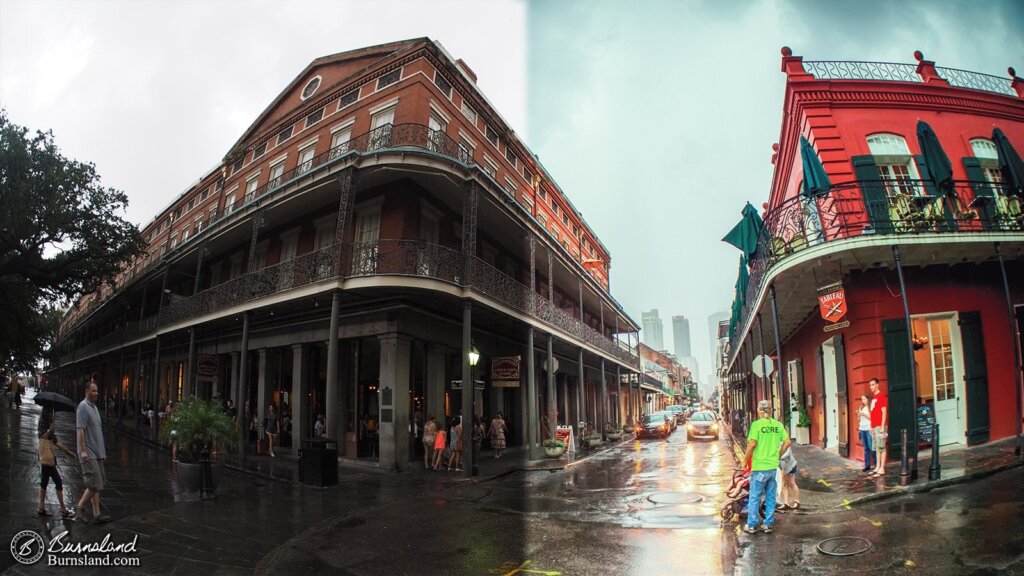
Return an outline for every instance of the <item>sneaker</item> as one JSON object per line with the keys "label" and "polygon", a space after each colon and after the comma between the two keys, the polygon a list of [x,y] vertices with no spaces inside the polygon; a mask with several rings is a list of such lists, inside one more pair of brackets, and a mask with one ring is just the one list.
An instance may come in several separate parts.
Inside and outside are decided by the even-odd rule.
{"label": "sneaker", "polygon": [[765,534],[769,534],[772,533],[773,529],[774,528],[770,525],[764,525],[762,526],[762,530]]}
{"label": "sneaker", "polygon": [[107,523],[111,521],[112,517],[106,514],[102,514],[94,519],[95,523],[100,524]]}
{"label": "sneaker", "polygon": [[745,532],[749,534],[755,534],[757,531],[755,527],[748,525],[746,525],[744,529]]}

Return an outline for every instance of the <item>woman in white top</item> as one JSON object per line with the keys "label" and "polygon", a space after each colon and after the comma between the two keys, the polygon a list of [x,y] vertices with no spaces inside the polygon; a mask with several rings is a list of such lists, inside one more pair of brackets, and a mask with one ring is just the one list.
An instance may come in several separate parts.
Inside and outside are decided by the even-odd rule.
{"label": "woman in white top", "polygon": [[860,440],[864,450],[864,472],[872,471],[875,467],[875,462],[876,454],[872,449],[871,431],[870,422],[870,410],[868,397],[865,395],[861,395],[861,406],[858,410],[859,424],[858,428]]}

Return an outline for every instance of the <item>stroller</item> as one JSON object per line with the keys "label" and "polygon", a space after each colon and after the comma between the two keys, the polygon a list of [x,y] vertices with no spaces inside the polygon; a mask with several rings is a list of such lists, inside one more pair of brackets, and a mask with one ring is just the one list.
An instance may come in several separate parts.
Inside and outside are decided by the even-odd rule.
{"label": "stroller", "polygon": [[[726,493],[728,500],[721,510],[720,514],[724,523],[730,521],[738,514],[741,519],[747,516],[748,512],[749,494],[749,488],[751,473],[750,469],[735,469],[732,477],[732,481],[730,486]],[[762,500],[760,513],[764,518],[765,505]]]}

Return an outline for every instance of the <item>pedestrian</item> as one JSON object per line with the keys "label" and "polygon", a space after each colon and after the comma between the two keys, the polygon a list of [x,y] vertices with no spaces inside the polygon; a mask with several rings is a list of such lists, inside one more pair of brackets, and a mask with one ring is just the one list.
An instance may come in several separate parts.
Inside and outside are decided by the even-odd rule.
{"label": "pedestrian", "polygon": [[[97,382],[98,374],[94,372],[86,389],[85,398],[79,403],[76,412],[77,445],[85,489],[77,505],[79,516],[83,521],[89,521],[89,515],[95,523],[110,522],[111,516],[101,513],[100,496],[106,485],[105,466],[106,452],[101,420],[98,408],[95,403],[99,396]],[[86,508],[86,504],[91,504],[91,510]]]}
{"label": "pedestrian", "polygon": [[321,438],[325,437],[326,427],[323,414],[318,414],[316,420],[314,427],[314,438]]}
{"label": "pedestrian", "polygon": [[267,438],[268,449],[270,457],[277,457],[273,450],[274,446],[275,440],[280,431],[280,421],[277,416],[274,404],[271,403],[267,405],[265,421],[265,431]]}
{"label": "pedestrian", "polygon": [[462,471],[461,459],[463,448],[463,438],[462,434],[463,430],[462,421],[462,417],[458,416],[453,422],[451,429],[452,440],[450,444],[451,448],[451,452],[448,461],[448,470]]}
{"label": "pedestrian", "polygon": [[872,472],[877,463],[877,459],[872,447],[871,430],[871,417],[870,402],[866,394],[860,397],[861,402],[861,406],[858,410],[858,416],[859,422],[858,427],[860,440],[863,446],[864,460],[863,472]]}
{"label": "pedestrian", "polygon": [[877,466],[870,476],[874,478],[885,477],[886,447],[888,435],[887,429],[888,419],[888,402],[886,394],[881,390],[879,378],[872,378],[869,382],[869,386],[872,393],[870,413],[870,422],[872,430],[872,445],[877,455]]}
{"label": "pedestrian", "polygon": [[434,454],[434,450],[435,436],[437,432],[437,426],[434,415],[430,414],[424,426],[423,444],[424,446],[424,469],[429,468],[433,460]]}
{"label": "pedestrian", "polygon": [[433,468],[435,471],[440,469],[440,467],[446,447],[446,432],[443,426],[439,426],[435,434]]}
{"label": "pedestrian", "polygon": [[777,507],[777,510],[794,510],[799,509],[799,488],[796,483],[796,475],[798,471],[798,464],[794,454],[792,444],[788,449],[780,455],[779,469],[781,474],[782,483],[780,497],[781,501]]}
{"label": "pedestrian", "polygon": [[506,446],[506,433],[507,429],[504,421],[502,412],[498,411],[494,419],[492,419],[489,430],[489,435],[491,439],[491,445],[495,453],[494,458],[501,458],[501,455]]}
{"label": "pedestrian", "polygon": [[748,518],[745,531],[750,534],[755,533],[760,517],[761,497],[765,497],[765,516],[762,529],[766,534],[771,533],[773,529],[776,500],[776,470],[779,466],[780,454],[789,449],[791,442],[782,423],[771,417],[771,404],[766,400],[761,400],[757,405],[759,418],[752,423],[747,436],[748,443],[744,461],[751,461],[750,491],[748,505]]}
{"label": "pedestrian", "polygon": [[56,454],[54,448],[58,448],[74,459],[76,454],[59,442],[54,433],[54,408],[44,408],[38,423],[37,429],[39,441],[40,482],[38,515],[43,516],[52,516],[45,508],[46,491],[50,480],[53,480],[61,510],[61,516],[66,519],[74,518],[74,512],[70,511],[65,504],[62,479],[56,466]]}

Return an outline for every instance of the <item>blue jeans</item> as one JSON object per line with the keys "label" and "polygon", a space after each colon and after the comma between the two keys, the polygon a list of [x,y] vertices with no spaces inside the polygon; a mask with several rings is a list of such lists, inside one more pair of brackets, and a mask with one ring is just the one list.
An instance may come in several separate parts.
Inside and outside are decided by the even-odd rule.
{"label": "blue jeans", "polygon": [[877,466],[877,455],[872,449],[871,429],[868,430],[860,430],[859,433],[860,440],[863,446],[864,452],[864,467],[867,468]]}
{"label": "blue jeans", "polygon": [[753,471],[751,475],[748,508],[748,516],[747,525],[753,528],[757,528],[760,518],[760,502],[764,495],[766,508],[764,526],[772,526],[774,522],[774,517],[776,502],[777,485],[776,480],[776,469],[766,471]]}

